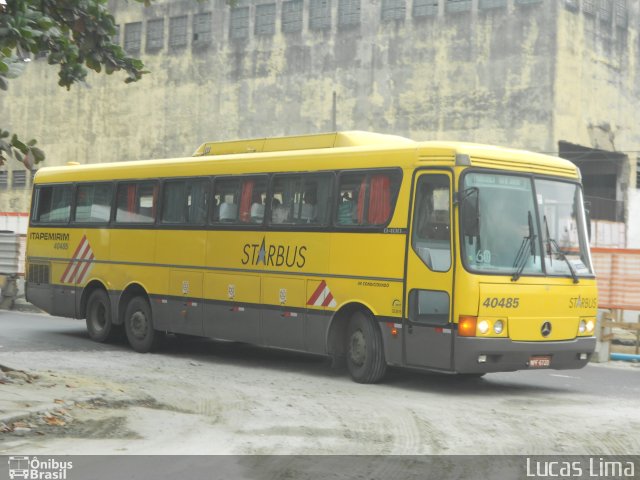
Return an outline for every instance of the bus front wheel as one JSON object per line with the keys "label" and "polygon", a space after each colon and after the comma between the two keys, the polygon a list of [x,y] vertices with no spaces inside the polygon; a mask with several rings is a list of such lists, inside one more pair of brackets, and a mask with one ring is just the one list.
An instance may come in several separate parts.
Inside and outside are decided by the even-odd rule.
{"label": "bus front wheel", "polygon": [[380,380],[386,372],[386,364],[381,332],[378,326],[371,317],[361,312],[356,312],[350,319],[347,331],[347,337],[346,354],[347,368],[353,380],[359,383],[374,383]]}
{"label": "bus front wheel", "polygon": [[107,342],[115,339],[118,332],[118,326],[113,324],[111,314],[111,305],[107,293],[101,289],[96,289],[90,295],[87,304],[86,324],[89,335],[92,340],[99,342]]}
{"label": "bus front wheel", "polygon": [[146,299],[142,297],[133,297],[127,306],[124,320],[126,335],[129,343],[134,350],[141,353],[145,353],[154,350],[158,345],[161,333],[154,329],[150,305]]}

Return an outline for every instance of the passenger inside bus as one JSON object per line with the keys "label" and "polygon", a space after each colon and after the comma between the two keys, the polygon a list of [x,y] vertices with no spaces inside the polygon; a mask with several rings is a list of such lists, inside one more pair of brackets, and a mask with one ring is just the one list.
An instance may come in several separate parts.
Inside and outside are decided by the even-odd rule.
{"label": "passenger inside bus", "polygon": [[338,207],[337,220],[338,224],[345,225],[353,224],[354,203],[349,193],[345,191],[342,196],[341,201]]}
{"label": "passenger inside bus", "polygon": [[298,207],[300,207],[299,216],[301,222],[306,223],[313,223],[316,219],[317,213],[316,200],[317,196],[315,190],[309,190],[303,194],[303,202],[301,205],[296,205],[296,212]]}
{"label": "passenger inside bus", "polygon": [[288,218],[288,208],[281,203],[280,200],[274,197],[272,203],[272,223],[279,224],[285,223]]}
{"label": "passenger inside bus", "polygon": [[253,223],[262,223],[264,217],[265,207],[263,203],[262,196],[258,191],[253,193],[252,203],[250,211],[250,218]]}
{"label": "passenger inside bus", "polygon": [[238,212],[238,207],[235,203],[229,202],[225,199],[225,201],[220,205],[219,212],[219,219],[224,222],[236,221]]}

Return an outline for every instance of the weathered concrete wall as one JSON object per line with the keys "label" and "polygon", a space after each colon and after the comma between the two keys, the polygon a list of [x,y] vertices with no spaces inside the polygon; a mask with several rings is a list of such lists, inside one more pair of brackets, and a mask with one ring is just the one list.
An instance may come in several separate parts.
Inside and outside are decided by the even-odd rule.
{"label": "weathered concrete wall", "polygon": [[555,41],[554,2],[544,1],[538,4],[478,10],[476,1],[471,12],[445,13],[443,3],[437,16],[413,19],[408,1],[405,21],[382,22],[380,1],[362,2],[361,25],[347,30],[337,29],[337,1],[333,1],[332,30],[319,33],[308,29],[308,5],[305,1],[303,32],[284,35],[279,27],[282,2],[278,1],[276,35],[258,37],[253,34],[253,13],[248,41],[229,40],[229,9],[219,0],[199,4],[192,0],[164,1],[146,10],[134,3],[113,2],[115,15],[120,24],[163,16],[166,34],[170,15],[213,10],[213,42],[210,48],[172,52],[166,48],[152,55],[140,53],[152,73],[137,84],[125,86],[116,78],[90,75],[87,87],[73,87],[70,93],[56,87],[56,71],[41,61],[34,61],[25,75],[13,83],[11,102],[2,97],[3,116],[15,130],[39,137],[49,153],[49,163],[68,161],[93,162],[188,154],[203,140],[326,131],[332,128],[332,94],[337,92],[337,128],[377,130],[424,138],[450,138],[506,144],[537,149],[550,148],[553,136],[549,129],[553,97]]}
{"label": "weathered concrete wall", "polygon": [[640,131],[637,127],[637,112],[640,105],[640,70],[637,25],[639,2],[627,2],[629,6],[626,22],[613,16],[605,21],[601,14],[591,15],[584,12],[559,8],[559,14],[556,77],[555,138],[590,147],[611,151],[637,150],[640,140]]}
{"label": "weathered concrete wall", "polygon": [[599,8],[594,11],[576,10],[564,8],[559,8],[558,44],[554,133],[557,141],[563,140],[576,144],[608,151],[622,152],[627,155],[627,161],[618,168],[620,177],[617,189],[617,199],[625,202],[628,230],[627,245],[637,244],[638,219],[640,219],[640,205],[630,197],[635,189],[635,170],[640,142],[640,131],[637,120],[637,113],[640,107],[640,75],[638,23],[640,5],[636,2],[627,2],[628,8],[625,13],[612,3],[611,16]]}

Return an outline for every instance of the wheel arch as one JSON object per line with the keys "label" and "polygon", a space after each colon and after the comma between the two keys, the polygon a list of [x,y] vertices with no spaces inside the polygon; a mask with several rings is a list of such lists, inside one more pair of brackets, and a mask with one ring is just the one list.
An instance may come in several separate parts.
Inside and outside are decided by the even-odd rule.
{"label": "wheel arch", "polygon": [[327,337],[326,341],[327,347],[327,354],[335,360],[340,359],[345,357],[345,350],[347,331],[349,320],[355,313],[359,311],[375,320],[375,314],[372,308],[364,302],[358,301],[353,301],[340,306],[331,318],[327,333]]}
{"label": "wheel arch", "polygon": [[100,289],[104,290],[109,297],[109,293],[104,283],[100,280],[96,279],[93,279],[87,283],[83,289],[82,292],[78,307],[78,314],[77,318],[86,318],[88,300],[91,295],[95,290]]}
{"label": "wheel arch", "polygon": [[135,297],[140,296],[144,297],[151,307],[149,295],[146,289],[138,283],[134,282],[126,286],[120,295],[119,299],[118,299],[117,316],[114,323],[119,324],[123,324],[126,309],[129,301]]}

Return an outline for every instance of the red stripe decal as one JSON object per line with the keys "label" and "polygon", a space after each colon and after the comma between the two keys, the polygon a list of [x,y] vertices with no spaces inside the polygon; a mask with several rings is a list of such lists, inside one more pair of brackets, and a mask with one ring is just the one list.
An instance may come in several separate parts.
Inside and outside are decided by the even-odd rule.
{"label": "red stripe decal", "polygon": [[326,287],[326,283],[323,279],[317,288],[309,299],[307,303],[307,305],[314,305],[316,301],[320,296]]}
{"label": "red stripe decal", "polygon": [[74,260],[78,254],[83,245],[86,240],[86,236],[83,236],[82,240],[81,241],[72,256],[70,261],[67,266],[62,276],[61,275],[61,280],[64,284],[66,282],[65,278],[67,275],[72,265],[74,264]]}
{"label": "red stripe decal", "polygon": [[327,296],[324,300],[322,304],[323,308],[324,307],[330,306],[329,305],[333,299],[333,296],[330,291]]}
{"label": "red stripe decal", "polygon": [[77,280],[77,276],[83,264],[82,261],[87,254],[90,250],[90,246],[87,241],[85,247],[82,252],[76,259],[75,264],[71,272],[71,276],[67,279],[68,283],[72,283]]}
{"label": "red stripe decal", "polygon": [[84,281],[84,277],[86,274],[91,264],[94,257],[93,253],[92,253],[85,264],[83,269],[81,271],[76,280],[77,282],[78,283],[82,283]]}

